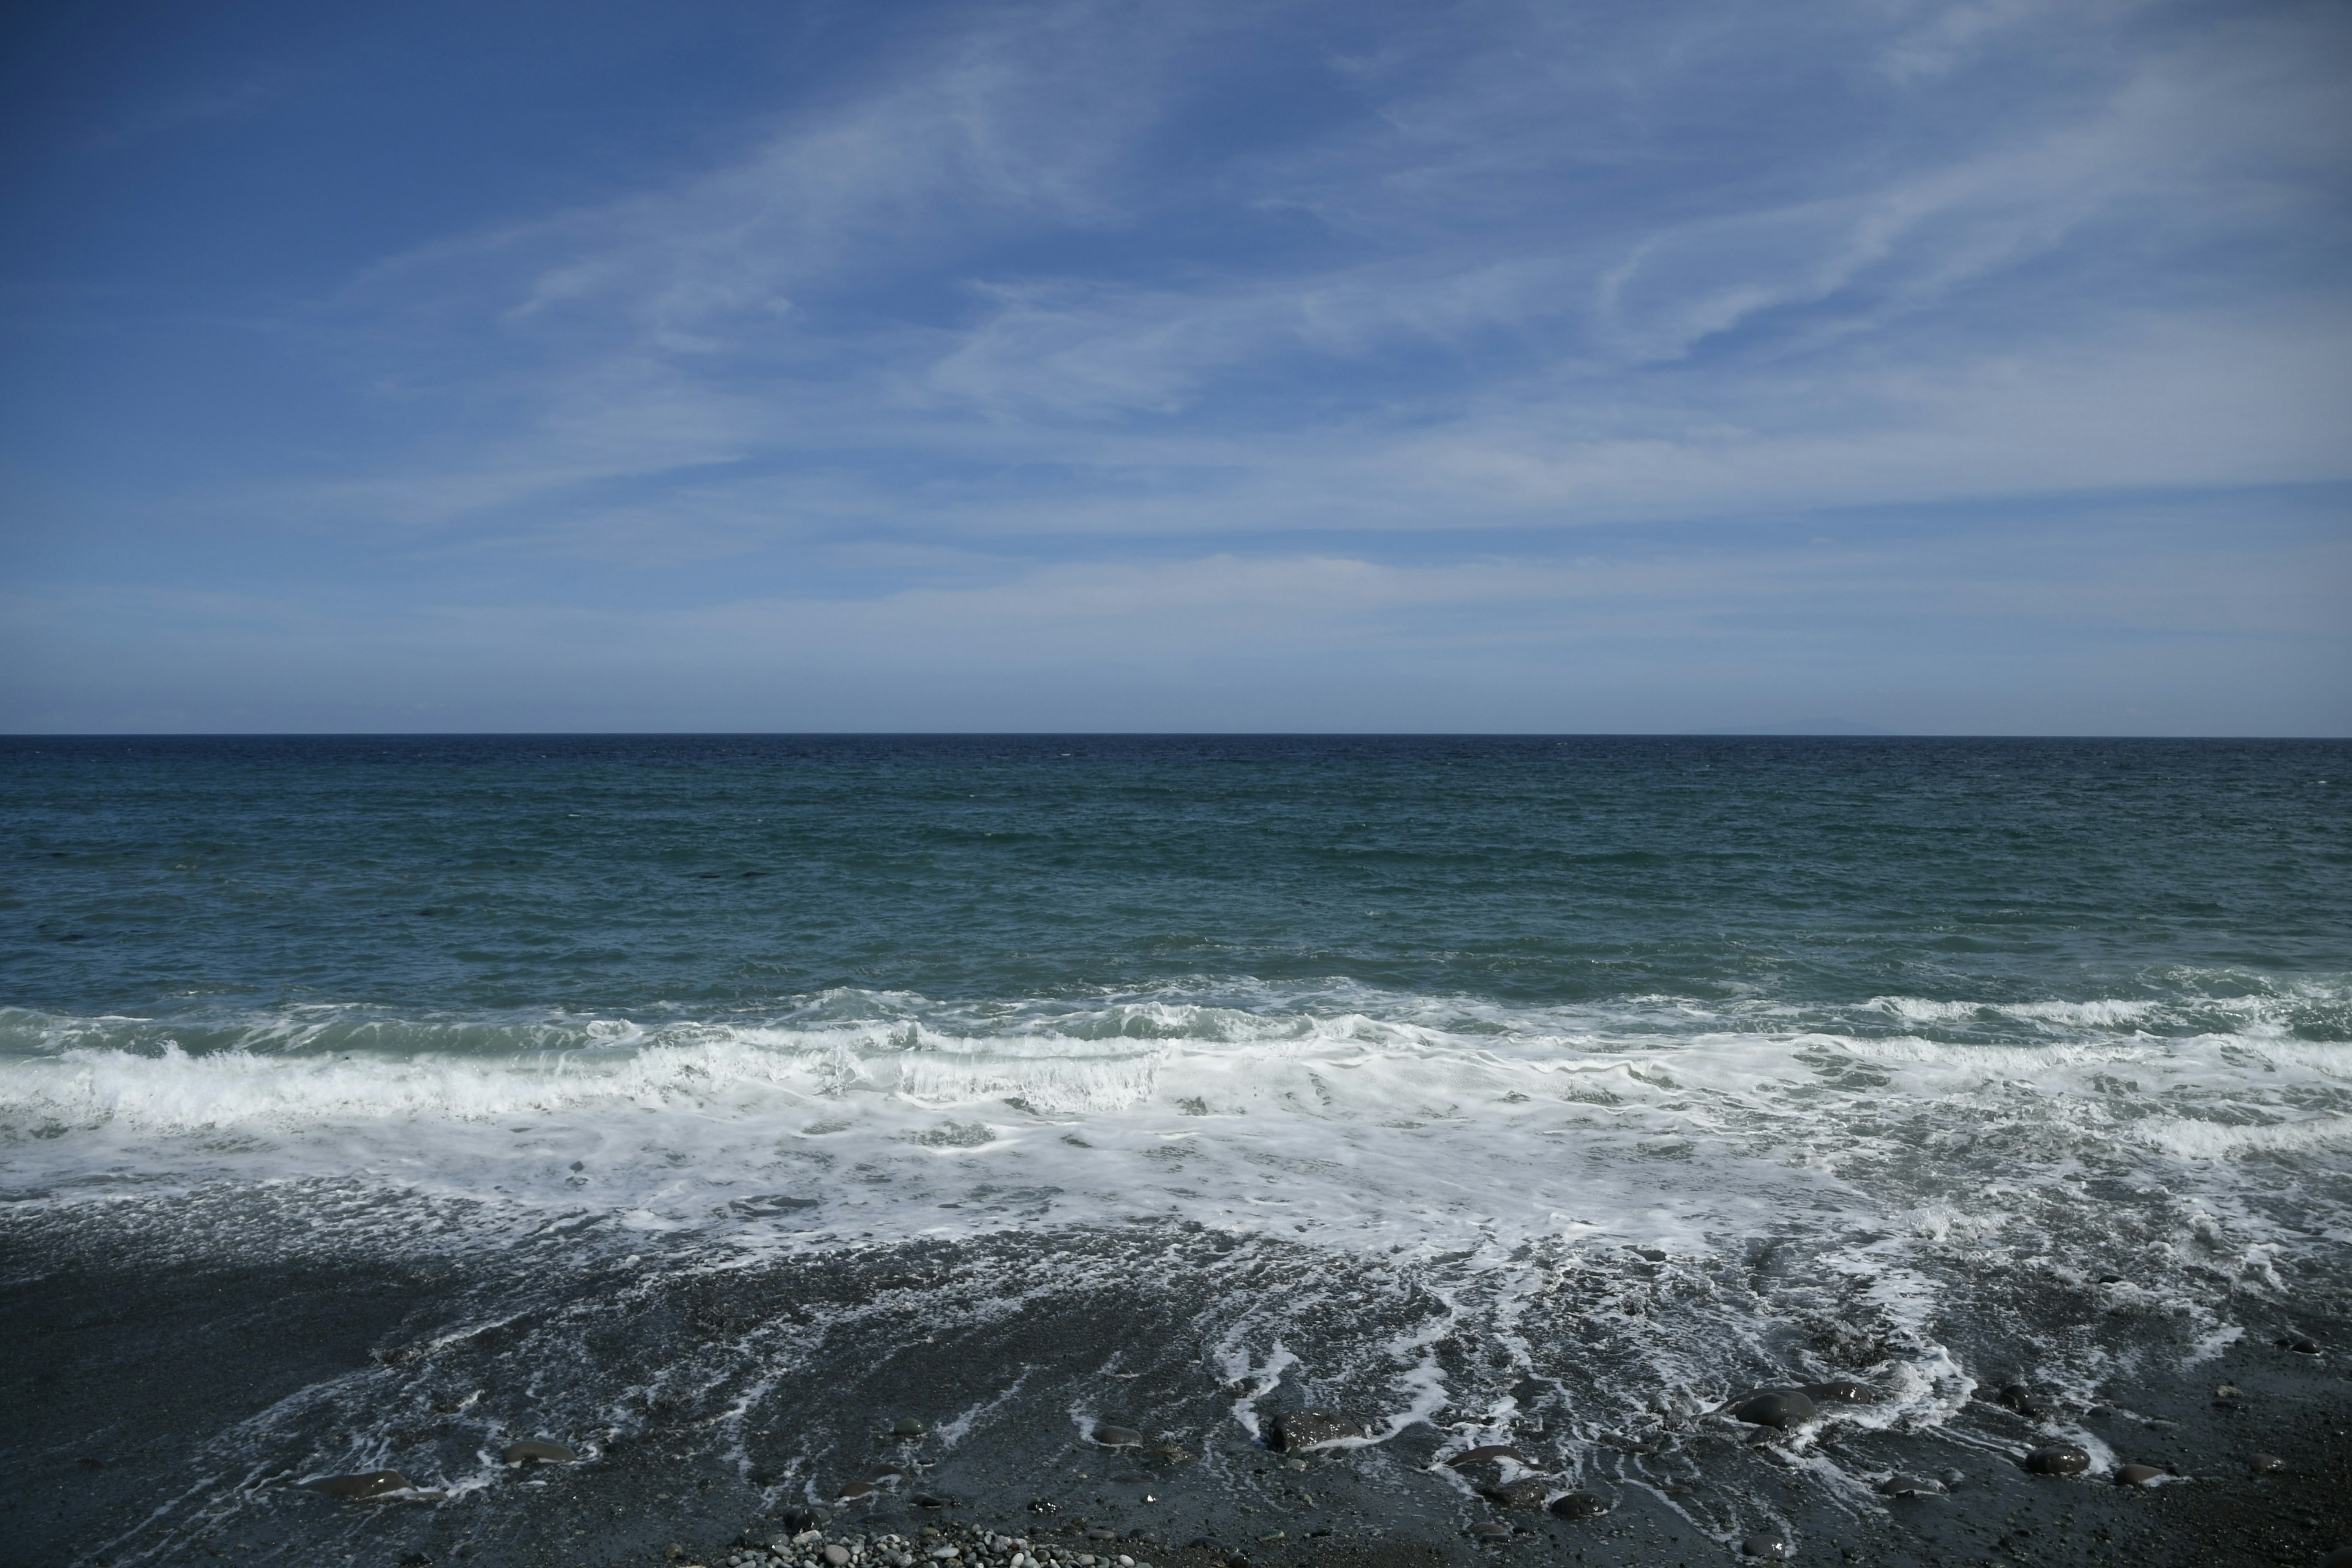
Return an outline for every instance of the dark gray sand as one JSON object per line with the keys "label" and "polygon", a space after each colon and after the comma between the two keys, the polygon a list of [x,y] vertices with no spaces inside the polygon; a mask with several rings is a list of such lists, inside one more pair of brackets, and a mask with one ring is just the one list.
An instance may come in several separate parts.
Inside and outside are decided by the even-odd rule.
{"label": "dark gray sand", "polygon": [[[462,1210],[393,1215],[408,1245],[388,1246],[384,1212],[339,1228],[340,1197],[275,1195],[276,1220],[257,1226],[251,1197],[55,1210],[25,1204],[1,1218],[0,1560],[28,1564],[231,1563],[520,1565],[824,1563],[831,1542],[859,1565],[909,1562],[1150,1564],[1712,1563],[1748,1559],[1883,1563],[2305,1564],[2352,1542],[2352,1329],[2335,1297],[2242,1302],[2237,1339],[2190,1363],[2158,1317],[2117,1313],[2096,1290],[2043,1281],[1996,1281],[1933,1327],[1980,1387],[1965,1410],[1931,1430],[1869,1429],[1831,1388],[1789,1429],[1683,1408],[1631,1415],[1643,1347],[1577,1298],[1516,1306],[1507,1321],[1336,1256],[1178,1228],[1024,1236],[885,1250],[842,1244],[799,1258],[696,1255],[688,1239],[594,1241],[563,1226],[471,1245]],[[1385,1431],[1398,1409],[1399,1344],[1433,1353],[1444,1401],[1379,1443],[1290,1454],[1267,1446],[1277,1416],[1310,1409]],[[2067,1336],[2108,1344],[2129,1373],[2084,1394],[2002,1386]],[[1834,1365],[1868,1394],[1885,1347],[1788,1324],[1792,1370]],[[1289,1363],[1228,1377],[1237,1322],[1278,1303]],[[2023,1457],[2056,1443],[2084,1447],[2092,1474],[2034,1476]],[[382,1470],[415,1488],[347,1499],[303,1484]],[[553,1444],[578,1458],[504,1462],[521,1442]],[[1725,1390],[1725,1401],[1820,1380],[1791,1376]],[[2117,1485],[2124,1464],[2155,1466],[2153,1485]],[[1516,1409],[1497,1434],[1492,1402],[1507,1393]],[[1454,1465],[1473,1446],[1511,1450]]]}

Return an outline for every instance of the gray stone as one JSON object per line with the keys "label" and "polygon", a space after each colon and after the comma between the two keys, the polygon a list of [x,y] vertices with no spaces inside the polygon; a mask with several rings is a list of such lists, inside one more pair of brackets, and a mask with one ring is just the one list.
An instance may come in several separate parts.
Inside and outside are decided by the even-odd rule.
{"label": "gray stone", "polygon": [[829,1543],[823,1550],[824,1560],[833,1568],[845,1568],[851,1560],[851,1554],[847,1548],[837,1543]]}
{"label": "gray stone", "polygon": [[340,1498],[362,1500],[413,1489],[411,1483],[396,1470],[384,1470],[335,1476],[303,1483],[303,1489]]}
{"label": "gray stone", "polygon": [[2292,1352],[2306,1354],[2317,1354],[2321,1352],[2318,1342],[2310,1336],[2295,1335],[2284,1340],[2282,1343]]}
{"label": "gray stone", "polygon": [[502,1453],[503,1462],[509,1465],[541,1462],[573,1462],[579,1458],[574,1451],[563,1446],[542,1440],[525,1440],[509,1445]]}
{"label": "gray stone", "polygon": [[1272,1429],[1277,1447],[1286,1452],[1305,1452],[1363,1435],[1360,1426],[1328,1411],[1302,1410],[1284,1413],[1276,1417]]}
{"label": "gray stone", "polygon": [[1737,1420],[1755,1426],[1785,1428],[1812,1418],[1819,1413],[1811,1396],[1798,1390],[1759,1392],[1734,1408],[1732,1414]]}
{"label": "gray stone", "polygon": [[1492,1502],[1506,1508],[1538,1508],[1543,1506],[1549,1487],[1544,1480],[1534,1477],[1485,1488],[1482,1494]]}
{"label": "gray stone", "polygon": [[1142,1434],[1135,1430],[1113,1425],[1097,1424],[1093,1428],[1092,1440],[1099,1446],[1115,1448],[1140,1447],[1144,1440]]}
{"label": "gray stone", "polygon": [[2152,1485],[2165,1475],[2164,1471],[2154,1466],[2142,1463],[2130,1463],[2120,1467],[2115,1473],[2115,1481],[2118,1486],[2144,1487]]}
{"label": "gray stone", "polygon": [[1996,1403],[2018,1414],[2030,1417],[2040,1417],[2048,1414],[2047,1408],[2029,1386],[2021,1383],[2012,1383],[2000,1389],[1996,1396]]}
{"label": "gray stone", "polygon": [[1469,1526],[1468,1534],[1483,1540],[1496,1540],[1507,1539],[1511,1533],[1510,1530],[1507,1527],[1490,1522],[1482,1522]]}
{"label": "gray stone", "polygon": [[1937,1495],[1944,1493],[1947,1489],[1943,1483],[1932,1479],[1896,1473],[1879,1483],[1876,1489],[1881,1494],[1891,1496]]}
{"label": "gray stone", "polygon": [[2054,1444],[2031,1450],[2024,1458],[2024,1468],[2033,1474],[2050,1476],[2071,1476],[2084,1473],[2090,1466],[2090,1457],[2084,1448],[2070,1444]]}
{"label": "gray stone", "polygon": [[924,1423],[911,1416],[902,1416],[893,1424],[892,1435],[900,1437],[919,1437],[925,1435],[927,1429]]}
{"label": "gray stone", "polygon": [[1609,1504],[1598,1495],[1584,1490],[1571,1490],[1552,1500],[1548,1510],[1556,1517],[1568,1520],[1594,1517],[1608,1511]]}
{"label": "gray stone", "polygon": [[1532,1468],[1531,1462],[1521,1451],[1508,1445],[1486,1445],[1473,1448],[1447,1458],[1444,1462],[1453,1468],[1461,1468],[1504,1459]]}

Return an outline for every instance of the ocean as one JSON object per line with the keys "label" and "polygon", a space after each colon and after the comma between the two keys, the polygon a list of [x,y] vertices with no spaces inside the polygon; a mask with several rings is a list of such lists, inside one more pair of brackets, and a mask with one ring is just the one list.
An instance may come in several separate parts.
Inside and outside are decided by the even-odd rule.
{"label": "ocean", "polygon": [[[0,995],[0,1262],[14,1321],[1,1524],[39,1562],[715,1560],[784,1522],[963,1521],[1115,1535],[1161,1560],[1539,1543],[1638,1562],[1907,1540],[1893,1473],[2009,1489],[2035,1445],[2078,1446],[2096,1478],[2142,1458],[2183,1481],[2244,1458],[2221,1411],[2236,1400],[2342,1436],[2341,1327],[2352,1315],[2352,742],[1932,739],[536,736],[0,740],[7,855]],[[1722,1414],[1748,1392],[1854,1382],[1785,1429]],[[389,1504],[339,1503],[304,1483],[390,1468],[409,1489]],[[1308,1471],[1280,1420],[1312,1409],[1337,1422]],[[520,1438],[562,1443],[577,1460],[519,1469],[501,1457]],[[1538,1506],[1568,1493],[1599,1500],[1584,1521]],[[1448,1460],[1507,1445],[1495,1477]]]}

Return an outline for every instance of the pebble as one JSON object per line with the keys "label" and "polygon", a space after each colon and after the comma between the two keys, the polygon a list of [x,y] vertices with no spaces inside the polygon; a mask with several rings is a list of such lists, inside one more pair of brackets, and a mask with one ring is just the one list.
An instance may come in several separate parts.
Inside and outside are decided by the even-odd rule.
{"label": "pebble", "polygon": [[1451,1457],[1443,1462],[1451,1467],[1460,1468],[1477,1463],[1504,1459],[1507,1459],[1524,1466],[1531,1463],[1521,1451],[1508,1445],[1486,1445]]}
{"label": "pebble", "polygon": [[2164,1471],[2154,1466],[2142,1463],[2130,1463],[2119,1468],[2114,1477],[2118,1486],[2145,1487],[2152,1485],[2165,1475]]}
{"label": "pebble", "polygon": [[1593,1517],[1608,1511],[1608,1503],[1597,1494],[1580,1490],[1571,1490],[1552,1500],[1548,1510],[1557,1517],[1568,1520]]}
{"label": "pebble", "polygon": [[1275,1419],[1274,1434],[1280,1447],[1286,1451],[1305,1451],[1363,1435],[1360,1425],[1329,1412],[1316,1410],[1302,1410],[1285,1413]]}
{"label": "pebble", "polygon": [[2045,1408],[2028,1385],[2021,1383],[2013,1383],[2001,1388],[1996,1396],[1996,1403],[2018,1414],[2029,1416],[2039,1416],[2046,1414]]}
{"label": "pebble", "polygon": [[2024,1468],[2035,1475],[2065,1476],[2082,1474],[2089,1468],[2090,1458],[2086,1450],[2072,1444],[2055,1444],[2032,1450],[2024,1457]]}
{"label": "pebble", "polygon": [[502,1459],[508,1466],[530,1462],[573,1462],[579,1458],[574,1451],[562,1445],[541,1440],[524,1440],[513,1444],[503,1449]]}
{"label": "pebble", "polygon": [[1144,1440],[1140,1432],[1117,1426],[1098,1424],[1093,1428],[1092,1440],[1097,1445],[1112,1448],[1139,1447]]}
{"label": "pebble", "polygon": [[364,1500],[412,1489],[412,1484],[397,1471],[386,1469],[377,1471],[335,1476],[302,1484],[304,1489],[341,1498]]}
{"label": "pebble", "polygon": [[1816,1415],[1819,1410],[1811,1398],[1796,1389],[1759,1394],[1743,1402],[1732,1411],[1735,1419],[1750,1425],[1783,1428],[1799,1424]]}
{"label": "pebble", "polygon": [[1943,1484],[1932,1479],[1896,1473],[1879,1483],[1876,1489],[1881,1494],[1889,1496],[1939,1495],[1948,1489]]}
{"label": "pebble", "polygon": [[1543,1506],[1549,1487],[1541,1479],[1528,1478],[1484,1489],[1482,1495],[1499,1506],[1509,1508],[1538,1508]]}
{"label": "pebble", "polygon": [[1790,1542],[1780,1537],[1759,1535],[1746,1538],[1741,1544],[1742,1554],[1749,1557],[1771,1561],[1787,1561],[1793,1557],[1793,1550]]}
{"label": "pebble", "polygon": [[897,1419],[892,1427],[892,1435],[900,1437],[919,1437],[925,1435],[927,1429],[924,1423],[911,1416],[905,1416]]}
{"label": "pebble", "polygon": [[1468,1534],[1483,1540],[1494,1540],[1507,1539],[1512,1532],[1506,1527],[1490,1522],[1481,1522],[1469,1527]]}
{"label": "pebble", "polygon": [[851,1560],[851,1552],[843,1545],[836,1543],[829,1543],[823,1550],[824,1560],[834,1568],[844,1568]]}
{"label": "pebble", "polygon": [[2319,1354],[2320,1347],[2316,1341],[2308,1336],[2296,1335],[2282,1342],[2287,1349],[2295,1352],[2306,1354]]}
{"label": "pebble", "polygon": [[2263,1453],[2257,1453],[2250,1456],[2248,1462],[2252,1472],[2258,1475],[2282,1472],[2287,1468],[2286,1461],[2278,1456]]}

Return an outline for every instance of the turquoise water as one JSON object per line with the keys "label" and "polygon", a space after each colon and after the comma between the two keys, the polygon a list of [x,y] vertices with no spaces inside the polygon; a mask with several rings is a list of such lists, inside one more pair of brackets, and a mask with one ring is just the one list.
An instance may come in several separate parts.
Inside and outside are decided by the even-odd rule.
{"label": "turquoise water", "polygon": [[2342,1041],[2352,1021],[2335,996],[2352,958],[2352,749],[2341,743],[1650,739],[446,739],[12,741],[0,747],[0,809],[10,827],[5,1002],[58,1016],[132,1013],[234,1031],[258,1011],[312,1005],[491,1021],[554,1008],[711,1018],[756,1017],[831,988],[866,988],[979,1005],[1220,984],[1328,984],[1538,1006],[1656,996],[1773,1001],[1871,1026],[1873,997],[1997,1003],[2123,998],[2164,1002],[2194,1026],[2205,1000],[2273,995],[2298,1035]]}

